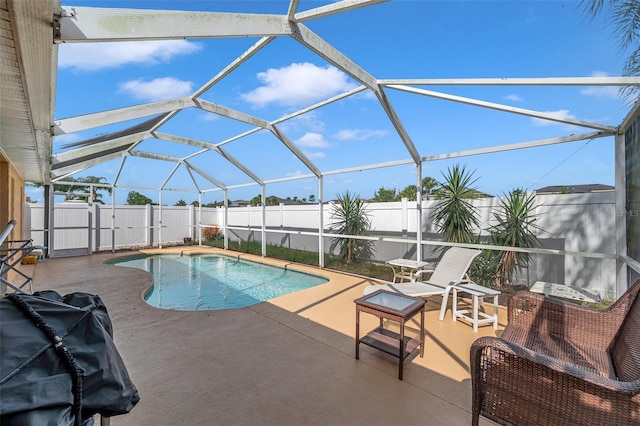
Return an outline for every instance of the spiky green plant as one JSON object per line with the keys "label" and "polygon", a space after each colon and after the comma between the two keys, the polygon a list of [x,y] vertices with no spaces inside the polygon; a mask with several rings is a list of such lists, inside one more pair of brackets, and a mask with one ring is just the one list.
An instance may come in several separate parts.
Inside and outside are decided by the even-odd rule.
{"label": "spiky green plant", "polygon": [[478,226],[478,220],[476,216],[477,210],[468,200],[476,197],[477,190],[471,186],[478,180],[473,178],[473,172],[468,172],[465,166],[455,165],[448,169],[447,175],[443,174],[445,181],[439,185],[438,195],[442,200],[435,209],[435,214],[434,218],[438,228],[438,232],[442,233],[447,241],[459,243],[472,242],[475,240],[473,229]]}
{"label": "spiky green plant", "polygon": [[[367,212],[365,202],[358,195],[354,195],[347,191],[342,194],[338,194],[338,198],[339,204],[332,206],[331,218],[338,220],[329,227],[336,234],[357,236],[366,235],[370,227],[370,220]],[[354,238],[334,237],[333,240],[339,249],[340,254],[345,263],[349,264],[353,262],[359,252],[365,250],[370,250],[370,246],[367,241]]]}
{"label": "spiky green plant", "polygon": [[[491,229],[493,244],[508,247],[531,248],[541,245],[533,231],[542,229],[535,223],[539,218],[535,213],[535,193],[527,194],[523,189],[514,189],[501,200],[497,212],[493,214],[497,222]],[[511,282],[513,273],[516,265],[528,266],[530,261],[530,255],[527,253],[511,251],[502,251],[500,255],[500,263],[498,269],[498,280],[503,287]]]}

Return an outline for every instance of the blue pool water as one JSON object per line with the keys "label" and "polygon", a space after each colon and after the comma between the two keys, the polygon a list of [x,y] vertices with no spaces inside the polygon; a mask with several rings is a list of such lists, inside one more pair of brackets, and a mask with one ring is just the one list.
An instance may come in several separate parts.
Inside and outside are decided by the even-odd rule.
{"label": "blue pool water", "polygon": [[152,306],[165,309],[189,311],[226,309],[244,307],[324,283],[329,280],[322,277],[268,265],[223,256],[205,255],[179,256],[156,255],[152,256],[135,257],[109,262],[115,265],[132,267],[146,270],[154,275],[154,285],[145,296],[145,300]]}

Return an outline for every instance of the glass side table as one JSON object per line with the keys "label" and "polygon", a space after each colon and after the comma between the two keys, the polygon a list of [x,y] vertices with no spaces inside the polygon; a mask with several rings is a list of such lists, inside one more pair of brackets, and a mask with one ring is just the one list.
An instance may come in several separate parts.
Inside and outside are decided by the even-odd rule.
{"label": "glass side table", "polygon": [[[403,370],[404,360],[419,347],[420,351],[420,357],[424,357],[424,318],[425,300],[383,290],[380,290],[354,300],[356,307],[356,326],[355,349],[355,358],[359,360],[359,345],[362,343],[382,351],[399,359],[399,379],[403,380]],[[379,317],[379,326],[360,338],[360,315],[361,311]],[[419,339],[412,338],[405,335],[405,323],[420,312],[420,326]],[[383,328],[383,322],[384,318],[399,323],[400,327],[399,333]]]}

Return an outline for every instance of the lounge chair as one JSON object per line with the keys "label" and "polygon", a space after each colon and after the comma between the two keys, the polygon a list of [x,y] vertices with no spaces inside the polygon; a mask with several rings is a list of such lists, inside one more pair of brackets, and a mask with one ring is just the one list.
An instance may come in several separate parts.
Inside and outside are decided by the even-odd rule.
{"label": "lounge chair", "polygon": [[[28,286],[29,294],[32,294],[32,278],[23,273],[17,266],[36,249],[46,249],[46,247],[40,246],[34,246],[31,239],[25,240],[6,240],[16,224],[16,220],[11,220],[0,234],[0,246],[6,245],[5,249],[0,247],[0,288],[4,293],[5,289],[4,286],[18,293],[26,293],[23,289]],[[22,281],[18,283],[13,283],[8,280],[8,275],[11,271],[15,279]]]}
{"label": "lounge chair", "polygon": [[[364,296],[378,290],[384,290],[401,293],[405,295],[417,297],[426,297],[438,295],[443,295],[439,318],[442,322],[445,315],[449,294],[454,286],[471,282],[466,275],[469,268],[474,258],[480,254],[481,250],[470,249],[457,247],[452,247],[443,254],[441,259],[433,270],[421,270],[416,273],[414,282],[403,283],[384,285],[372,285],[365,288]],[[418,281],[420,276],[430,272],[432,274],[427,281]]]}

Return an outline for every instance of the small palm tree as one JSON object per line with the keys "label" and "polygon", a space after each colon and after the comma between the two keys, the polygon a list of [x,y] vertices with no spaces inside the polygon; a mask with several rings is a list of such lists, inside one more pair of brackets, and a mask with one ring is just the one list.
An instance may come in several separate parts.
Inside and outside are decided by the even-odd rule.
{"label": "small palm tree", "polygon": [[[530,248],[541,245],[538,239],[533,231],[542,229],[535,223],[538,218],[535,214],[535,194],[527,194],[523,189],[513,189],[505,198],[501,199],[498,212],[493,214],[498,223],[492,227],[492,242],[496,245],[511,247]],[[509,251],[501,251],[500,256],[500,263],[498,269],[498,278],[501,286],[503,287],[510,283],[516,265],[529,266],[530,258],[528,253]]]}
{"label": "small palm tree", "polygon": [[435,178],[431,177],[424,177],[421,182],[422,190],[423,197],[426,197],[427,200],[429,200],[431,195],[433,195],[434,191],[439,185],[438,181]]}
{"label": "small palm tree", "polygon": [[[333,232],[343,235],[365,235],[370,227],[370,220],[367,213],[365,202],[358,196],[347,191],[342,194],[338,194],[339,205],[332,205],[333,209],[331,213],[331,217],[338,220],[330,228]],[[333,240],[339,248],[340,254],[344,261],[348,264],[352,263],[358,253],[364,250],[370,250],[370,246],[367,241],[353,238],[334,237]]]}
{"label": "small palm tree", "polygon": [[477,210],[468,200],[475,197],[477,190],[471,186],[478,180],[473,178],[473,172],[468,172],[465,166],[455,165],[449,169],[447,175],[443,174],[445,181],[441,183],[438,191],[438,195],[442,200],[435,210],[435,221],[438,225],[438,232],[442,233],[447,241],[460,243],[473,242],[475,239],[473,231],[478,225],[478,220],[476,216]]}

